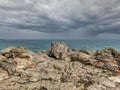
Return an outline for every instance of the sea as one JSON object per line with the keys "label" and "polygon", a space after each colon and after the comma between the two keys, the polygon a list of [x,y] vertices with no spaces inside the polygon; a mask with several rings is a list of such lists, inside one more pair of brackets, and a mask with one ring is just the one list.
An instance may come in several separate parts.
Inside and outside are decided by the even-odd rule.
{"label": "sea", "polygon": [[120,51],[120,39],[41,39],[37,40],[39,39],[35,40],[23,40],[17,39],[19,40],[0,40],[0,50],[1,50],[10,46],[15,46],[17,47],[22,46],[27,48],[32,51],[37,52],[43,50],[47,50],[50,46],[52,42],[58,41],[62,41],[66,43],[69,47],[71,49],[73,48],[78,50],[83,49],[93,50],[97,50],[109,47],[115,48],[116,50]]}

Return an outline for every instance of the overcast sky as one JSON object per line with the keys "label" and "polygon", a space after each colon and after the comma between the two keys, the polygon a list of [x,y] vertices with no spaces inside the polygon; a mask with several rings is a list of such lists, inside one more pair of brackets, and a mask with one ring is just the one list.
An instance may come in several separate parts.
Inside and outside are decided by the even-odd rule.
{"label": "overcast sky", "polygon": [[0,0],[0,38],[17,39],[37,39],[58,38],[79,38],[77,39],[84,38],[120,38],[120,0]]}

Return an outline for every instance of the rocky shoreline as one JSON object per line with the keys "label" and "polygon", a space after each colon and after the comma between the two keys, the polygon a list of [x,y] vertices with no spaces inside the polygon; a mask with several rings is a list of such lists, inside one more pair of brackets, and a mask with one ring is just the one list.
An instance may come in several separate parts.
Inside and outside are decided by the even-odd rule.
{"label": "rocky shoreline", "polygon": [[7,48],[0,51],[0,90],[52,90],[120,90],[120,52],[112,48],[107,48],[100,50],[81,50],[69,49],[68,44],[67,46],[64,42],[58,41],[52,43],[50,48],[47,50],[41,51],[36,53],[31,51],[26,48],[22,47],[17,47],[11,46]]}

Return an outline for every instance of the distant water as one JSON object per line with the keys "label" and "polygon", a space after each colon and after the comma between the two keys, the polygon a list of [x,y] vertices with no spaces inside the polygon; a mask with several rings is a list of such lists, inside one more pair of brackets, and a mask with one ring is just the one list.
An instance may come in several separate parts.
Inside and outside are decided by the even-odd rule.
{"label": "distant water", "polygon": [[68,39],[64,40],[56,40],[50,39],[52,40],[0,40],[0,50],[4,48],[7,48],[9,46],[23,46],[35,52],[42,50],[47,50],[50,46],[52,42],[57,41],[63,41],[68,44],[68,45],[70,48],[81,49],[85,49],[94,50],[101,49],[107,47],[112,47],[120,51],[120,40],[115,40],[113,39],[109,40],[111,39],[107,40],[97,40],[93,39],[87,40],[76,40],[78,39],[74,40],[66,40]]}

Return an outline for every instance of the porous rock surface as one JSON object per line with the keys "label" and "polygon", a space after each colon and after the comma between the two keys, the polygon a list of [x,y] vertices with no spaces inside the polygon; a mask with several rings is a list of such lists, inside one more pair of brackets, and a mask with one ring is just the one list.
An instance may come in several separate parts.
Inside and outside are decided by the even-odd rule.
{"label": "porous rock surface", "polygon": [[57,42],[55,42],[51,43],[51,47],[49,52],[48,55],[55,58],[56,59],[64,59],[62,60],[66,59],[67,56],[69,52],[68,46],[63,42],[59,41]]}
{"label": "porous rock surface", "polygon": [[120,52],[112,48],[108,48],[100,50],[81,50],[69,49],[69,47],[63,42],[57,41],[59,42],[53,42],[51,45],[50,49],[42,51],[35,53],[23,47],[17,47],[11,46],[5,49],[1,50],[0,55],[0,90],[10,90],[8,89],[15,90],[120,90]]}

